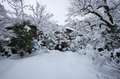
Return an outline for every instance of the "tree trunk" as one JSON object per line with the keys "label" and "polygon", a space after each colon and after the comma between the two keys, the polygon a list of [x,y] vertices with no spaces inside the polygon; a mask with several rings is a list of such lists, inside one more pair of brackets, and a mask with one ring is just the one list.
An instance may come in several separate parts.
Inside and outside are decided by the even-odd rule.
{"label": "tree trunk", "polygon": [[24,50],[22,50],[21,54],[20,52],[21,58],[23,58],[24,54]]}

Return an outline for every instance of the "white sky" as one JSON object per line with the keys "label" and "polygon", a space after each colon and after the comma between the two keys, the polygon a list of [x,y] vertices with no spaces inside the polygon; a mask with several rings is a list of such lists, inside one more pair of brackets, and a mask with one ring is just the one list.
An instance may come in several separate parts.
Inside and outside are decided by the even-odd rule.
{"label": "white sky", "polygon": [[[46,8],[48,12],[53,13],[54,14],[53,18],[56,22],[57,20],[59,25],[63,25],[66,23],[64,21],[68,18],[64,16],[67,14],[67,9],[69,5],[69,1],[67,0],[36,0],[43,4],[46,4],[47,6],[47,8]],[[26,0],[28,1],[30,0]]]}
{"label": "white sky", "polygon": [[[54,21],[58,21],[58,24],[61,25],[65,25],[65,20],[68,18],[64,16],[66,15],[68,10],[67,9],[69,5],[69,1],[67,0],[24,0],[26,5],[27,2],[27,4],[36,5],[36,1],[41,2],[39,3],[44,5],[45,3],[47,5],[46,10],[48,12],[53,14],[54,15],[52,19],[54,19]],[[8,9],[9,9],[9,5],[8,7],[7,3],[4,3],[5,8]]]}

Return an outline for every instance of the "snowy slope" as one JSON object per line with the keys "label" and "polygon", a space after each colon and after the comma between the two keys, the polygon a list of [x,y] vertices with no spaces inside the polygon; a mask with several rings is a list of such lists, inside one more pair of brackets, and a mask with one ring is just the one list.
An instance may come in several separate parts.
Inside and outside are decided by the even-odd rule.
{"label": "snowy slope", "polygon": [[8,59],[4,59],[0,60],[0,79],[116,79],[114,78],[109,76],[110,78],[104,76],[99,72],[95,70],[91,64],[93,62],[85,55],[79,55],[78,53],[68,52],[64,52],[54,51],[55,50],[51,51],[49,52],[51,53],[39,54],[41,51],[39,51],[35,52],[33,56],[27,58],[19,59],[12,57]]}

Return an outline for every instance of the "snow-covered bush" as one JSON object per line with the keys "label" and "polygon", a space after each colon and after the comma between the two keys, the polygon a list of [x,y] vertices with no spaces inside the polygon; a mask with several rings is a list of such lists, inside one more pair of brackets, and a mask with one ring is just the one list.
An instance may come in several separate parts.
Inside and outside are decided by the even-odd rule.
{"label": "snow-covered bush", "polygon": [[75,40],[74,39],[70,45],[71,52],[72,51],[78,51],[82,49],[86,49],[85,48],[87,44],[85,43],[86,41],[84,37],[77,36]]}
{"label": "snow-covered bush", "polygon": [[120,27],[116,25],[114,25],[110,28],[109,28],[102,32],[102,35],[105,39],[105,47],[104,48],[108,50],[108,51],[120,48]]}
{"label": "snow-covered bush", "polygon": [[17,23],[19,24],[15,24],[15,26],[13,28],[15,36],[11,38],[11,42],[10,43],[11,49],[13,53],[18,53],[18,51],[22,51],[20,52],[19,52],[22,58],[24,56],[24,52],[29,52],[29,55],[31,53],[34,46],[33,37],[34,39],[33,30],[34,29],[32,29],[27,26],[27,25],[30,23],[26,21],[25,23],[25,21],[21,24]]}
{"label": "snow-covered bush", "polygon": [[47,41],[47,48],[51,50],[55,49],[56,44],[54,40],[52,39],[51,39]]}
{"label": "snow-covered bush", "polygon": [[101,67],[105,65],[110,67],[114,70],[118,72],[120,72],[120,48],[118,49],[113,50],[115,51],[110,51],[106,50],[99,52],[96,50],[95,52],[95,50],[89,54],[90,56],[93,60],[93,64],[96,65],[102,66]]}
{"label": "snow-covered bush", "polygon": [[3,44],[1,39],[0,41],[0,53],[4,52],[3,51]]}
{"label": "snow-covered bush", "polygon": [[107,49],[110,54],[109,58],[111,59],[110,65],[116,69],[120,71],[120,49],[119,51],[120,47],[120,30],[119,26],[117,26],[116,24],[114,25],[110,28],[109,28],[102,32],[102,35],[105,39],[105,44],[104,48]]}
{"label": "snow-covered bush", "polygon": [[[111,51],[111,56],[110,57],[118,64],[120,64],[120,47],[119,49],[115,49],[112,53]],[[120,65],[118,66],[120,67]],[[120,69],[120,68],[119,68],[119,69]]]}
{"label": "snow-covered bush", "polygon": [[8,46],[9,42],[8,40],[0,40],[0,56],[5,56],[10,57],[11,55],[11,48]]}

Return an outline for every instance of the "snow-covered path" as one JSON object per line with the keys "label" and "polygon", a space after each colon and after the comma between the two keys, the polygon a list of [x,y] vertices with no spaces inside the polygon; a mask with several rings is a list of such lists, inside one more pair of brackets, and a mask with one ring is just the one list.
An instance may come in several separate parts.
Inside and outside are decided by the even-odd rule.
{"label": "snow-covered path", "polygon": [[98,73],[93,68],[91,65],[91,61],[87,56],[83,55],[79,55],[78,53],[68,52],[51,51],[50,53],[41,54],[37,54],[37,55],[26,58],[14,60],[12,59],[5,59],[0,61],[0,79],[107,79],[105,78],[100,78]]}

